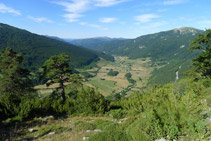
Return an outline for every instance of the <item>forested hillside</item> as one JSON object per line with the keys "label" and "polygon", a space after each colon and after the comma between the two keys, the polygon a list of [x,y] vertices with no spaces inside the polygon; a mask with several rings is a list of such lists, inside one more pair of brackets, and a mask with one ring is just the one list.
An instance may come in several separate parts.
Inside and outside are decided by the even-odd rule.
{"label": "forested hillside", "polygon": [[[187,27],[180,28],[162,32],[141,36],[137,38],[133,39],[119,40],[115,40],[104,42],[93,44],[94,48],[93,49],[99,50],[107,53],[112,54],[123,56],[127,56],[132,59],[143,58],[150,57],[153,66],[161,66],[153,72],[151,77],[149,83],[157,83],[162,84],[174,81],[175,79],[175,72],[180,68],[179,74],[181,78],[184,72],[190,69],[191,60],[200,52],[198,51],[191,52],[187,49],[189,48],[189,43],[201,33],[204,33],[204,31],[193,28]],[[84,40],[83,42],[83,46],[86,47],[86,42],[89,49],[90,44]]]}
{"label": "forested hillside", "polygon": [[102,57],[108,60],[113,60],[113,57],[105,54],[80,47],[64,42],[53,39],[28,32],[29,31],[19,29],[5,24],[0,24],[0,49],[6,49],[7,47],[11,48],[15,51],[22,54],[24,58],[23,64],[28,67],[32,70],[35,70],[39,68],[50,56],[55,55],[62,53],[65,53],[71,56],[71,65],[76,66],[74,67],[79,67],[90,64],[94,61],[96,61],[101,57]]}
{"label": "forested hillside", "polygon": [[99,50],[100,52],[99,46],[101,46],[101,45],[111,41],[118,40],[125,40],[122,38],[117,38],[101,37],[97,37],[95,38],[79,39],[71,39],[73,40],[63,39],[66,41],[73,44],[78,46],[82,46],[88,48],[88,49]]}

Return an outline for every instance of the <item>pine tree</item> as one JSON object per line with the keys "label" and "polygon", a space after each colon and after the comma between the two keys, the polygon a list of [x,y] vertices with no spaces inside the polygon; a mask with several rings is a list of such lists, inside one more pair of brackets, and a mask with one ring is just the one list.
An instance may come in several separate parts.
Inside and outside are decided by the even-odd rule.
{"label": "pine tree", "polygon": [[27,95],[34,91],[33,87],[32,82],[29,77],[30,76],[30,72],[26,69],[21,66],[22,60],[23,62],[23,57],[19,54],[18,54],[11,49],[9,48],[8,48],[4,51],[0,51],[0,92],[0,96],[6,93],[11,95],[19,97]]}
{"label": "pine tree", "polygon": [[51,58],[45,62],[43,66],[43,73],[41,77],[42,79],[46,79],[48,80],[46,84],[48,86],[49,86],[55,83],[59,83],[59,87],[57,88],[57,92],[60,92],[61,95],[59,95],[63,98],[63,102],[67,101],[66,100],[65,91],[65,84],[63,83],[70,82],[70,77],[72,72],[70,68],[69,61],[70,63],[70,58],[69,56],[64,54],[59,54],[61,55],[49,57]]}
{"label": "pine tree", "polygon": [[206,77],[211,77],[211,29],[208,30],[206,30],[206,33],[204,35],[202,34],[199,35],[195,40],[190,43],[191,45],[190,51],[191,50],[197,50],[197,49],[202,51],[202,54],[198,55],[196,59],[194,59],[193,64],[195,67],[197,72],[203,73],[201,74]]}
{"label": "pine tree", "polygon": [[33,88],[32,82],[30,78],[30,72],[26,69],[24,69],[21,65],[23,58],[20,54],[18,54],[8,47],[5,51],[0,51],[0,111],[1,117],[0,119],[5,119],[9,117],[13,117],[13,116],[17,115],[20,103],[27,98],[32,97],[35,91]]}

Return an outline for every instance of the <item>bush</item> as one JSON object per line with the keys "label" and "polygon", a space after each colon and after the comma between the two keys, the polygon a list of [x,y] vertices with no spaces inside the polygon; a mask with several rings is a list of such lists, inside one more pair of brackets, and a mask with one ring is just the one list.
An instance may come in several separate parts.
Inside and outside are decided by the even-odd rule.
{"label": "bush", "polygon": [[96,129],[102,129],[103,130],[106,126],[114,123],[115,122],[113,122],[109,120],[106,120],[98,119],[94,121],[93,120],[93,124],[97,125],[96,126]]}
{"label": "bush", "polygon": [[105,99],[103,95],[101,95],[98,91],[97,93],[94,89],[88,88],[89,89],[84,89],[80,92],[78,93],[77,97],[74,102],[74,108],[76,113],[81,113],[94,114],[105,113],[107,111],[109,102]]}
{"label": "bush", "polygon": [[99,133],[98,133],[92,136],[87,140],[89,141],[131,141],[131,139],[126,133],[119,131],[104,131]]}
{"label": "bush", "polygon": [[108,73],[109,76],[116,76],[120,73],[118,71],[114,71],[111,69]]}
{"label": "bush", "polygon": [[[107,108],[109,103],[108,102],[102,95],[92,89],[88,89],[84,90],[83,88],[83,90],[79,92],[75,98],[76,99],[70,98],[66,99],[65,104],[60,97],[60,99],[58,99],[51,97],[28,99],[22,100],[18,108],[14,108],[17,109],[14,111],[16,111],[11,117],[19,116],[16,118],[21,120],[25,119],[29,119],[40,116],[54,115],[55,116],[64,116],[68,114],[88,114],[97,114],[104,113],[106,112],[108,108]],[[0,104],[0,112],[1,112],[3,116],[5,113],[3,114],[4,111]],[[10,116],[8,115],[4,120],[5,119]]]}
{"label": "bush", "polygon": [[115,119],[119,119],[123,118],[127,115],[128,111],[126,110],[118,109],[114,109],[116,110],[110,110],[109,112],[105,113]]}

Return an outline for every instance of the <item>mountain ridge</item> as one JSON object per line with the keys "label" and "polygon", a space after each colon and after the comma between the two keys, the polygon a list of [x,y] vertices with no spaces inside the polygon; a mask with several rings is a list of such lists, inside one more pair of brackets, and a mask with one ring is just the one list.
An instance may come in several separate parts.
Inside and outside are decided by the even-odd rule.
{"label": "mountain ridge", "polygon": [[[187,49],[190,47],[189,43],[199,35],[205,31],[190,27],[181,27],[177,28],[152,34],[144,35],[138,37],[133,39],[118,40],[114,40],[105,42],[101,42],[89,44],[84,43],[84,47],[97,50],[103,52],[110,54],[129,57],[130,59],[145,58],[150,58],[152,61],[152,66],[156,67],[157,65],[163,67],[156,68],[152,73],[149,83],[157,83],[162,84],[175,81],[175,73],[181,65],[180,75],[179,73],[181,79],[184,72],[190,69],[191,62],[196,56],[199,52],[191,52]],[[94,46],[94,48],[90,48],[90,46]]]}
{"label": "mountain ridge", "polygon": [[24,57],[24,65],[30,67],[30,69],[35,70],[39,68],[43,64],[45,60],[49,59],[51,55],[57,55],[61,53],[65,53],[71,56],[71,65],[78,67],[85,65],[87,65],[94,61],[98,61],[99,57],[103,57],[112,60],[112,57],[109,55],[103,54],[99,52],[93,51],[89,49],[81,47],[68,43],[47,37],[43,35],[39,35],[34,33],[32,33],[26,30],[17,28],[6,24],[0,23],[0,49],[4,49],[8,47],[12,48],[15,51],[22,54]]}

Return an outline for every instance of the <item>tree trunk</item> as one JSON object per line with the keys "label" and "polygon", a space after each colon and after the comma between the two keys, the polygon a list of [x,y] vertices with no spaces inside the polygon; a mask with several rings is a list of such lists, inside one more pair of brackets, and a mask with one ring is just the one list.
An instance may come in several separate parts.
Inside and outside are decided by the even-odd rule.
{"label": "tree trunk", "polygon": [[66,100],[65,92],[65,88],[63,82],[60,82],[60,86],[62,90],[61,95],[62,93],[63,102],[67,101]]}

